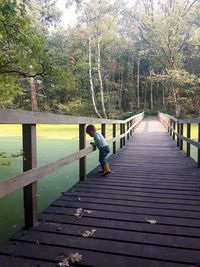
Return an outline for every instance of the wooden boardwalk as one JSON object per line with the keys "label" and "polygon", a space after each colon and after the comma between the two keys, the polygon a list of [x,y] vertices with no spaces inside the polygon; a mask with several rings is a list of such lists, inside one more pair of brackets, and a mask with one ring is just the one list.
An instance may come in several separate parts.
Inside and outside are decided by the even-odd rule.
{"label": "wooden boardwalk", "polygon": [[[0,247],[0,267],[55,267],[67,255],[77,252],[82,255],[82,261],[72,266],[125,267],[172,267],[200,266],[200,170],[196,168],[196,163],[182,153],[157,119],[147,119],[142,122],[133,136],[127,143],[126,147],[118,152],[110,161],[113,173],[109,177],[100,178],[96,170],[89,174],[86,182],[79,182],[69,191],[65,193],[40,215],[40,225],[32,230],[22,230],[17,233]],[[82,237],[83,232],[96,228],[95,236],[87,238]],[[74,217],[77,208],[88,209],[89,213],[85,212],[81,218]],[[153,219],[154,225],[148,221]]]}

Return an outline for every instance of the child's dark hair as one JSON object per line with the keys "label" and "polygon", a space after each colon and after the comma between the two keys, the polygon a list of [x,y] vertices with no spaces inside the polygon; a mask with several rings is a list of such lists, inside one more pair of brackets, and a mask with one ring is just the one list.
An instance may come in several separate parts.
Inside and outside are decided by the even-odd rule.
{"label": "child's dark hair", "polygon": [[86,129],[86,133],[88,134],[92,131],[96,131],[96,127],[93,125],[88,125]]}

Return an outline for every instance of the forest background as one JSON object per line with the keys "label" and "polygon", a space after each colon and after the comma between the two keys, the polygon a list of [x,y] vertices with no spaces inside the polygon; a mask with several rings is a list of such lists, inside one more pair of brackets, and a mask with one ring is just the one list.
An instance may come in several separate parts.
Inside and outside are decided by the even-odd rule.
{"label": "forest background", "polygon": [[61,23],[63,15],[55,0],[0,0],[0,108],[28,110],[50,112],[73,115],[94,116],[109,118],[117,118],[144,110],[149,114],[154,114],[159,110],[172,114],[178,117],[200,116],[200,2],[196,0],[151,0],[131,1],[117,0],[113,1],[99,0],[70,0],[66,0],[66,9],[73,5],[76,9],[76,21],[74,25],[65,26]]}

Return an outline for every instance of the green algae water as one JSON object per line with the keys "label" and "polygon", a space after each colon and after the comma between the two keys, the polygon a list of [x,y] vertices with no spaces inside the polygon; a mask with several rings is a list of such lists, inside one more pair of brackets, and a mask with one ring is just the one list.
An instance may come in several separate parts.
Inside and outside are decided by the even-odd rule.
{"label": "green algae water", "polygon": [[[41,166],[78,151],[79,146],[78,131],[79,133],[78,125],[37,125],[37,165]],[[79,173],[78,160],[70,164],[47,176],[38,181],[38,211],[41,212],[46,208],[57,198],[61,195],[61,192],[65,191],[72,187],[79,179]],[[23,190],[19,190],[0,200],[0,243],[10,237],[15,232],[22,227],[24,223],[23,204]],[[19,153],[22,148],[22,144],[21,125],[0,125],[0,153],[4,152],[8,155]],[[22,173],[22,157],[8,158],[0,158],[0,180],[4,180]],[[97,151],[87,156],[87,170],[88,172],[95,168],[98,164],[98,151]],[[107,139],[111,138],[112,134],[111,124],[107,129],[106,133]],[[87,145],[92,140],[87,137]],[[119,127],[117,127],[117,133],[119,136]],[[97,125],[98,130],[101,125]]]}

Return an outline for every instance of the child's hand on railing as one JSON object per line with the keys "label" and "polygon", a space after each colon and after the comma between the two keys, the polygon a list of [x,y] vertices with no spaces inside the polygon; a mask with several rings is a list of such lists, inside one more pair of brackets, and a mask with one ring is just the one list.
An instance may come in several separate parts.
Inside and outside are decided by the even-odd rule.
{"label": "child's hand on railing", "polygon": [[96,150],[96,146],[95,142],[90,142],[90,145],[92,145],[94,150]]}

